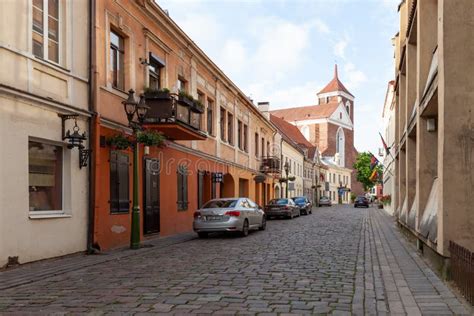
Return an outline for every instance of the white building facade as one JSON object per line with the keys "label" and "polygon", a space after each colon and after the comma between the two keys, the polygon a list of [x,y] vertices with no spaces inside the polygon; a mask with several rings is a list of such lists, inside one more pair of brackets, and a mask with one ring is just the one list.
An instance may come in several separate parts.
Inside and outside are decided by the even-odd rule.
{"label": "white building facade", "polygon": [[[0,117],[0,267],[10,264],[21,263],[68,254],[85,250],[87,246],[89,167],[80,167],[80,157],[78,148],[68,149],[63,138],[62,115],[78,115],[64,121],[64,130],[72,132],[76,120],[79,133],[88,132],[89,113],[89,31],[88,1],[45,0],[25,1],[0,1],[0,9],[3,18],[0,22]],[[88,143],[84,142],[84,149],[88,149]]]}
{"label": "white building facade", "polygon": [[[384,140],[388,148],[388,153],[384,150],[382,150],[383,156],[382,160],[383,162],[383,196],[389,196],[392,201],[395,197],[395,183],[394,185],[395,165],[392,149],[394,148],[395,136],[395,119],[396,121],[394,105],[394,82],[390,81],[388,84],[382,115],[383,125],[383,134]],[[390,202],[384,205],[384,209],[390,214],[393,215],[394,211],[392,202]]]}

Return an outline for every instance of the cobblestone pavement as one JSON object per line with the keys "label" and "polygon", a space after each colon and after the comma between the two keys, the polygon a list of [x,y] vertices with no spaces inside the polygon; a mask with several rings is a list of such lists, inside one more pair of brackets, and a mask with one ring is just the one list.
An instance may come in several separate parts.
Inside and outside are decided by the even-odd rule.
{"label": "cobblestone pavement", "polygon": [[433,315],[470,314],[468,310],[418,256],[412,247],[404,241],[390,218],[382,210],[368,209],[356,209],[346,206],[315,209],[311,215],[289,220],[268,221],[267,231],[252,232],[247,238],[220,235],[205,239],[191,239],[189,234],[156,242],[155,247],[141,249],[137,251],[125,250],[101,256],[80,256],[43,262],[0,273],[0,314],[35,314],[63,313],[80,314],[84,313],[101,314],[216,314],[220,315],[249,314],[269,315],[304,314],[362,315],[367,314]]}

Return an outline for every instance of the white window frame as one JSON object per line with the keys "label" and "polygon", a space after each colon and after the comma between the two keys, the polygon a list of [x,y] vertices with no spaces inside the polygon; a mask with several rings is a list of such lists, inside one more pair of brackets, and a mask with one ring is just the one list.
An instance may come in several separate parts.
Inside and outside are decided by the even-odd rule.
{"label": "white window frame", "polygon": [[[62,148],[62,157],[61,166],[62,170],[61,187],[61,210],[46,210],[32,211],[28,209],[29,216],[31,219],[37,218],[60,217],[70,217],[70,215],[66,213],[65,209],[65,205],[66,193],[65,195],[66,187],[66,157],[68,152],[65,150],[67,149],[64,145],[64,143],[40,138],[32,137],[28,137],[28,145],[30,141],[38,142]],[[28,169],[29,167],[29,151],[28,153]],[[28,207],[29,209],[29,196],[28,198]],[[28,188],[29,186],[29,180],[28,182]],[[28,174],[29,177],[29,171]]]}
{"label": "white window frame", "polygon": [[[63,56],[61,47],[63,40],[63,34],[62,29],[63,27],[62,0],[58,0],[58,60],[57,62],[53,60],[49,59],[49,49],[48,45],[49,37],[48,38],[49,28],[48,24],[49,18],[49,13],[48,0],[42,0],[43,4],[43,34],[41,34],[43,38],[43,57],[40,57],[33,54],[33,50],[32,39],[33,35],[31,35],[31,53],[37,58],[39,58],[60,66],[63,62]],[[33,28],[33,13],[34,9],[33,0],[31,0],[31,12],[30,16],[31,22],[31,27],[30,29],[32,33],[34,32],[38,33]]]}

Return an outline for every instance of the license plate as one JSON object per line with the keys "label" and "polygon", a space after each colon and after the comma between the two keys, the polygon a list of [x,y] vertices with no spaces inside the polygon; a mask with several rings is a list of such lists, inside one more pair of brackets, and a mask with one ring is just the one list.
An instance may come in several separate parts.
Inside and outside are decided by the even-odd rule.
{"label": "license plate", "polygon": [[212,216],[206,216],[206,220],[209,221],[213,221],[220,220],[221,218],[221,216],[214,216],[210,215]]}

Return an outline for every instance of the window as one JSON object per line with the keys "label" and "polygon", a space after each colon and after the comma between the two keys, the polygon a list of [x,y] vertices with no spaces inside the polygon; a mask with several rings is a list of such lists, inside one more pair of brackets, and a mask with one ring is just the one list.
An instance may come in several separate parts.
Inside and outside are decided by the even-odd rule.
{"label": "window", "polygon": [[248,126],[244,124],[244,139],[243,142],[244,140],[243,148],[244,146],[244,151],[247,152],[248,152]]}
{"label": "window", "polygon": [[62,210],[62,191],[63,157],[63,148],[59,146],[49,144],[36,141],[29,141],[28,145],[29,169],[29,211],[41,211]]}
{"label": "window", "polygon": [[208,99],[207,102],[207,131],[209,135],[213,135],[213,112],[214,104],[212,100]]}
{"label": "window", "polygon": [[224,141],[226,140],[225,129],[226,109],[225,111],[225,109],[221,107],[220,112],[220,130],[221,140]]}
{"label": "window", "polygon": [[59,30],[59,14],[60,10],[59,5],[59,0],[33,0],[33,7],[32,40],[33,54],[38,57],[47,59],[54,62],[59,63],[59,41],[60,37]]}
{"label": "window", "polygon": [[111,72],[112,86],[117,89],[124,90],[124,38],[119,35],[112,30],[110,33],[110,52]]}
{"label": "window", "polygon": [[341,120],[342,118],[342,112],[338,113],[340,114],[339,117]]}
{"label": "window", "polygon": [[179,167],[178,165],[177,176],[177,206],[178,210],[187,210],[188,208],[188,176],[187,167],[184,165],[180,165]]}
{"label": "window", "polygon": [[259,149],[259,137],[258,133],[255,133],[254,146],[255,146],[254,151],[255,149],[255,156],[258,157]]}
{"label": "window", "polygon": [[233,116],[232,114],[228,112],[227,123],[228,127],[227,131],[228,135],[227,139],[228,143],[232,145],[234,144],[233,133]]}
{"label": "window", "polygon": [[264,157],[265,157],[265,140],[262,136],[261,141],[261,152],[262,150],[261,156]]}
{"label": "window", "polygon": [[129,211],[130,200],[129,193],[129,155],[116,151],[112,151],[110,155],[110,213],[128,213]]}
{"label": "window", "polygon": [[186,81],[181,77],[179,77],[177,81],[177,85],[178,91],[186,91]]}
{"label": "window", "polygon": [[243,132],[242,127],[242,123],[239,119],[238,121],[238,129],[237,142],[238,148],[242,150],[243,149],[243,145],[242,132]]}
{"label": "window", "polygon": [[161,87],[161,71],[164,66],[164,62],[161,61],[158,57],[151,53],[149,55],[149,64],[148,68],[149,72],[149,88],[159,90]]}
{"label": "window", "polygon": [[267,156],[270,156],[271,154],[270,146],[270,142],[268,140],[267,143]]}

